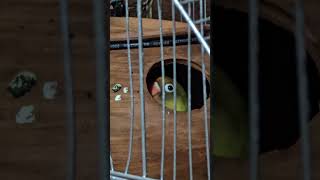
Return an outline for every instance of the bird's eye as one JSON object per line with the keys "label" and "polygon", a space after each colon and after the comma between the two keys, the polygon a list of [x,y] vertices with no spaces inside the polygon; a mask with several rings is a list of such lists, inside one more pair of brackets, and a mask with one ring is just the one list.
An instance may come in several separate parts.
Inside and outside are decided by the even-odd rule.
{"label": "bird's eye", "polygon": [[175,87],[171,84],[166,84],[165,87],[165,91],[169,93],[173,92],[174,88]]}

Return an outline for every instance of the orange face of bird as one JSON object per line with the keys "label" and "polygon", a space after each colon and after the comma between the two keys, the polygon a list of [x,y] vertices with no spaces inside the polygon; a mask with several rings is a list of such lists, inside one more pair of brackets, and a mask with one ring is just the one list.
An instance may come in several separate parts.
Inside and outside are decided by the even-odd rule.
{"label": "orange face of bird", "polygon": [[151,88],[151,95],[154,96],[159,95],[161,92],[161,88],[158,82],[158,78],[153,84]]}

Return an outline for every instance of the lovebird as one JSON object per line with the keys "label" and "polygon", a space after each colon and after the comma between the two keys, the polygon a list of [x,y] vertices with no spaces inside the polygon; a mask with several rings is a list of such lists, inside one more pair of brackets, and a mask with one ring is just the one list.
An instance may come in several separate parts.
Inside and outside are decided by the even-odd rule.
{"label": "lovebird", "polygon": [[[299,107],[298,92],[297,69],[295,49],[295,37],[293,32],[264,18],[259,18],[259,51],[257,59],[259,68],[258,72],[259,120],[259,155],[274,151],[282,151],[286,152],[290,147],[296,148],[295,145],[300,137]],[[231,147],[225,150],[220,149],[221,143],[220,134],[223,129],[220,128],[222,121],[233,122],[229,128],[238,129],[240,132],[227,132],[231,137],[236,133],[240,135],[241,144],[247,143],[249,147],[249,111],[249,100],[251,96],[249,89],[249,77],[250,73],[249,64],[249,43],[248,14],[232,9],[226,9],[221,6],[216,6],[212,11],[215,13],[214,44],[215,53],[213,53],[214,64],[216,68],[215,83],[211,84],[216,101],[215,113],[211,115],[214,128],[212,131],[213,135],[213,146],[217,154],[228,154],[222,151],[237,151]],[[306,51],[306,61],[308,78],[308,104],[309,108],[308,117],[308,122],[311,122],[313,118],[319,111],[320,87],[320,74],[315,61],[309,51]],[[242,136],[242,129],[247,129],[246,135]],[[233,140],[224,142],[231,144]],[[244,136],[248,136],[248,141],[245,140]],[[229,84],[227,79],[233,80]],[[275,37],[270,39],[270,34]],[[241,148],[243,152],[248,150]],[[238,89],[233,89],[234,85]],[[243,147],[239,145],[232,146]]]}
{"label": "lovebird", "polygon": [[[188,108],[187,95],[185,90],[177,81],[176,83],[177,87],[176,88],[176,111],[179,112],[187,112]],[[174,90],[173,79],[167,76],[165,76],[165,88],[164,86],[165,92],[165,107],[171,110],[174,110]],[[151,94],[156,101],[160,104],[162,103],[162,77],[158,77],[155,81],[150,88],[150,90]]]}
{"label": "lovebird", "polygon": [[218,157],[231,158],[246,158],[249,152],[249,125],[247,109],[247,103],[245,98],[241,94],[239,90],[234,83],[225,72],[218,67],[216,67],[216,72],[215,83],[213,88],[213,92],[215,97],[216,109],[215,114],[213,114],[212,126],[211,133],[211,138],[213,138],[213,155]]}
{"label": "lovebird", "polygon": [[[210,84],[210,91],[213,91],[214,97],[210,99],[215,103],[215,111],[211,115],[212,119],[210,123],[210,136],[213,140],[213,144],[212,155],[225,158],[247,159],[249,155],[250,141],[249,116],[248,101],[249,95],[245,93],[248,85],[247,78],[248,73],[246,68],[248,64],[239,62],[228,71],[228,64],[220,64],[216,65],[216,72],[214,76],[214,84]],[[259,154],[275,151],[287,149],[296,143],[299,138],[299,120],[294,107],[297,105],[295,91],[295,85],[291,80],[294,76],[287,81],[281,81],[290,77],[294,72],[286,76],[275,79],[272,75],[273,71],[267,71],[264,69],[271,69],[271,65],[267,66],[261,66],[259,89],[260,106],[259,121]],[[316,83],[319,82],[317,77],[310,77],[311,82],[317,82],[309,84],[310,98],[309,96],[310,106],[309,121],[319,110],[318,103],[320,88]],[[177,111],[184,112],[188,112],[187,90],[181,85],[185,85],[185,76],[179,73],[182,77],[177,78]],[[174,91],[173,80],[167,76],[165,78],[165,88],[166,94],[165,107],[173,111],[173,89]],[[154,82],[150,82],[149,91],[157,102],[161,105],[162,99],[162,80],[159,76]],[[201,86],[196,86],[192,84],[194,89],[191,93],[198,93],[202,94]],[[192,98],[203,98],[197,94],[193,94]],[[273,70],[282,70],[279,68],[273,68]],[[310,63],[309,68],[314,67]],[[191,76],[196,78],[195,73]],[[272,78],[265,79],[270,76]],[[201,106],[196,107],[201,109]]]}
{"label": "lovebird", "polygon": [[[248,142],[249,138],[248,135],[249,131],[248,126],[248,122],[245,104],[243,97],[239,94],[238,90],[233,83],[224,72],[219,69],[218,68],[217,73],[216,83],[220,85],[213,89],[216,96],[217,111],[213,123],[212,121],[214,130],[212,130],[214,142],[213,154],[216,156],[231,158],[236,158],[245,157],[248,153]],[[177,81],[177,105],[176,110],[179,112],[188,112],[188,107],[187,94],[185,89]],[[165,88],[166,93],[165,98],[165,107],[171,110],[175,109],[174,108],[173,92],[174,88],[172,78],[165,76]],[[158,77],[151,85],[149,90],[154,99],[161,105],[162,99],[162,77]]]}

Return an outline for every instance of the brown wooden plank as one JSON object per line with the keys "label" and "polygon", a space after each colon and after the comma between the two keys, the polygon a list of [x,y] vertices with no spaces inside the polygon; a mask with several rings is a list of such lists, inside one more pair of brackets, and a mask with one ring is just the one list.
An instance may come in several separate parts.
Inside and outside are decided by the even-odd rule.
{"label": "brown wooden plank", "polygon": [[[110,20],[110,33],[113,35],[109,37],[111,41],[122,41],[126,40],[127,35],[126,34],[126,22],[125,18],[119,17],[111,17]],[[143,35],[144,39],[152,38],[156,38],[160,36],[160,24],[158,20],[154,19],[142,19],[143,27]],[[138,19],[134,17],[130,17],[129,20],[129,30],[130,28],[129,35],[131,40],[137,39],[138,35]],[[166,36],[172,36],[172,22],[163,20],[162,24],[163,28],[163,35]],[[176,35],[182,35],[186,34],[187,30],[187,26],[185,23],[177,22],[176,25]]]}
{"label": "brown wooden plank", "polygon": [[[124,96],[124,101],[118,102],[114,102],[115,93],[111,93],[111,137],[118,137],[116,138],[111,138],[112,153],[116,169],[124,170],[127,156],[128,141],[130,122],[129,114],[130,110],[129,95]],[[161,147],[161,106],[156,103],[152,99],[146,88],[143,89],[145,93],[147,138],[148,170],[150,176],[155,178],[159,177],[160,169]],[[194,170],[199,172],[195,175],[195,179],[204,179],[206,170],[204,151],[204,147],[203,114],[201,110],[193,110],[193,122],[194,166]],[[136,103],[135,108],[135,123],[136,127],[134,133],[136,137],[134,145],[134,155],[132,161],[131,171],[135,174],[140,174],[141,169],[140,120],[140,102],[138,90],[139,86],[138,71],[138,65],[137,48],[132,54],[133,65],[134,93]],[[178,124],[177,155],[177,179],[184,179],[188,171],[188,157],[187,134],[187,113],[178,113],[177,120]],[[111,83],[120,83],[126,86],[129,86],[127,57],[126,56],[126,50],[112,51],[111,58]],[[167,116],[166,145],[166,177],[170,179],[172,177],[173,129],[173,113]],[[160,60],[159,48],[146,49],[144,54],[145,60],[144,65],[145,69],[144,73],[146,74],[151,66]],[[184,52],[188,51],[186,46],[179,46],[177,49],[177,58],[187,59],[187,55]],[[194,56],[193,61],[200,64],[200,49],[198,45],[193,47]],[[172,59],[172,48],[169,47],[165,49],[165,59]],[[209,67],[209,62],[207,58],[207,67]]]}

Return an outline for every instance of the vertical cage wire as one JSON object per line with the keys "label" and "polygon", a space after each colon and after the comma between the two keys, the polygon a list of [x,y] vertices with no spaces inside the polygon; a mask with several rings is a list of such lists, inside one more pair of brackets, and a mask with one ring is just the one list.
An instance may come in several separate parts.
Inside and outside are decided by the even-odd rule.
{"label": "vertical cage wire", "polygon": [[60,22],[61,22],[60,26],[62,35],[63,49],[64,74],[64,81],[66,93],[66,118],[67,140],[67,153],[66,178],[68,180],[76,180],[76,130],[75,111],[75,107],[73,91],[72,65],[71,52],[71,46],[69,34],[69,15],[68,17],[69,11],[68,0],[60,0]]}
{"label": "vertical cage wire", "polygon": [[146,153],[145,130],[145,112],[144,89],[144,62],[143,41],[143,33],[142,14],[142,2],[141,0],[137,0],[137,5],[138,25],[138,29],[139,57],[139,84],[140,88],[139,93],[140,91],[141,117],[141,142],[142,148],[141,146],[142,152],[142,177],[146,177],[147,175]]}
{"label": "vertical cage wire", "polygon": [[[204,56],[204,48],[202,43],[201,45],[201,59],[202,77],[203,94],[204,110],[203,108],[204,118],[205,135],[206,151],[207,163],[207,167],[208,179],[211,179],[210,165],[210,161],[209,142],[209,137],[208,120],[207,101],[206,102],[207,97],[206,84],[206,76],[205,74],[206,70]],[[203,19],[205,18],[207,18],[202,15],[207,14],[203,12],[206,11],[203,1],[204,0],[200,0],[200,28],[202,37],[204,37],[204,24]]]}
{"label": "vertical cage wire", "polygon": [[250,124],[249,122],[250,136],[250,149],[249,153],[250,167],[250,180],[258,180],[258,168],[259,162],[258,164],[259,144],[259,111],[258,78],[258,71],[259,73],[258,66],[258,48],[259,50],[258,43],[258,0],[249,0],[249,48],[248,46],[249,52],[249,95],[250,93],[249,100],[249,118]]}
{"label": "vertical cage wire", "polygon": [[[191,62],[192,60],[191,55],[192,57],[191,50],[191,29],[189,24],[188,26],[188,89],[187,87],[188,95],[188,138],[189,154],[188,152],[189,158],[189,179],[192,180],[193,180],[193,174],[192,157],[192,126],[191,122],[192,118],[191,107]],[[191,16],[191,2],[189,2],[188,5],[188,15]]]}
{"label": "vertical cage wire", "polygon": [[301,138],[301,159],[303,167],[303,180],[311,180],[310,145],[308,122],[309,105],[308,104],[308,86],[307,71],[305,62],[306,56],[305,46],[304,27],[304,0],[295,0],[295,21],[296,19],[295,28],[296,50],[297,70],[297,77],[298,81],[297,86],[298,91],[299,111],[300,130]]}
{"label": "vertical cage wire", "polygon": [[[176,82],[177,77],[176,70],[176,37],[175,30],[176,32],[175,8],[173,0],[172,3],[172,25],[172,34],[173,46],[172,50],[173,64],[173,86],[176,87],[177,83]],[[174,88],[173,94],[174,98],[174,126],[173,145],[173,180],[176,180],[176,147],[177,141],[176,143],[177,135],[177,111],[176,113],[177,104],[176,100],[177,96],[176,88]],[[161,103],[164,104],[164,101]]]}
{"label": "vertical cage wire", "polygon": [[[164,79],[165,75],[164,56],[163,37],[162,17],[162,0],[157,0],[158,19],[160,22],[159,21],[160,28],[159,26],[160,36],[160,55],[161,65],[162,89],[162,102],[166,101],[165,100],[165,93],[166,95],[165,88],[165,83]],[[161,150],[161,156],[160,179],[163,180],[164,178],[164,169],[165,151],[165,137],[166,122],[165,105],[166,104],[162,103],[162,131]]]}
{"label": "vertical cage wire", "polygon": [[60,15],[61,29],[63,45],[63,51],[64,73],[64,82],[66,90],[66,102],[67,120],[66,124],[67,130],[67,153],[68,157],[66,165],[67,172],[66,173],[66,180],[75,180],[76,176],[76,131],[74,103],[73,88],[73,82],[71,68],[71,50],[69,34],[69,24],[68,13],[69,15],[68,8],[69,8],[68,4],[68,0],[60,0]]}
{"label": "vertical cage wire", "polygon": [[106,56],[106,51],[108,51],[108,47],[106,45],[107,38],[105,30],[105,15],[106,3],[102,0],[93,0],[94,26],[95,39],[96,61],[96,77],[97,111],[97,119],[98,151],[98,165],[99,171],[98,180],[107,180],[110,176],[110,152],[107,147],[107,143],[110,147],[110,139],[106,136],[111,134],[109,132],[110,112],[110,107],[109,78],[110,68],[109,70],[110,64],[109,57]]}
{"label": "vertical cage wire", "polygon": [[114,171],[113,162],[111,152],[110,154],[110,170],[113,171]]}
{"label": "vertical cage wire", "polygon": [[129,169],[131,158],[132,153],[133,135],[134,122],[135,118],[134,107],[133,85],[132,72],[131,53],[130,46],[130,38],[129,33],[130,29],[129,24],[129,5],[128,0],[125,0],[126,18],[126,28],[127,46],[128,59],[129,73],[129,77],[130,85],[129,83],[130,89],[130,120],[131,118],[130,134],[129,147],[128,154],[128,158],[125,171],[125,174],[127,174]]}

